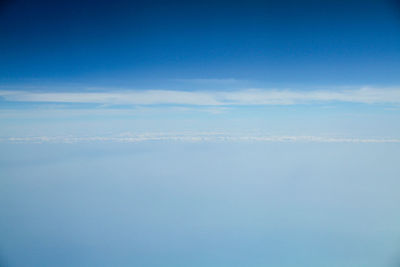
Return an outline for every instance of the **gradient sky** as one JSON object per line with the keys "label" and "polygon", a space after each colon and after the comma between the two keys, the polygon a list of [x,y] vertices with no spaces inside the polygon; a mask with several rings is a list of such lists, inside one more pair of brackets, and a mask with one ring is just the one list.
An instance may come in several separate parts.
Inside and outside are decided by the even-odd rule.
{"label": "gradient sky", "polygon": [[131,1],[17,1],[2,1],[0,8],[0,88],[1,138],[37,136],[71,135],[78,136],[152,132],[239,132],[252,131],[278,135],[317,135],[359,138],[398,138],[400,112],[400,10],[397,1]]}
{"label": "gradient sky", "polygon": [[176,79],[228,79],[247,80],[251,85],[280,86],[329,86],[370,85],[389,86],[398,85],[400,64],[400,10],[395,1],[332,1],[253,1],[88,1],[2,1],[0,13],[0,80],[3,85],[59,85],[82,84],[86,86],[113,86],[134,89],[193,89],[180,83]]}
{"label": "gradient sky", "polygon": [[50,266],[231,267],[322,267],[398,267],[400,258],[400,164],[400,3],[394,0],[364,1],[347,0],[215,1],[130,1],[116,0],[47,1],[0,0],[0,267]]}

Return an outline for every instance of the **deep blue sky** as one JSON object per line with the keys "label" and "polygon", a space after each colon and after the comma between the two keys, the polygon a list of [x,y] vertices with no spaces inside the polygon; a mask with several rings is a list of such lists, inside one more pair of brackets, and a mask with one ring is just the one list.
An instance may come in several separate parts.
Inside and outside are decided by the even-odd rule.
{"label": "deep blue sky", "polygon": [[0,0],[0,266],[82,266],[205,267],[219,266],[340,267],[398,267],[400,248],[399,178],[400,128],[400,7],[394,0],[245,1],[126,1]]}
{"label": "deep blue sky", "polygon": [[19,84],[31,85],[79,83],[94,86],[120,86],[130,88],[166,88],[172,79],[224,79],[229,78],[252,81],[270,85],[398,85],[400,80],[400,10],[394,1],[217,1],[85,1],[3,1],[0,10],[0,82],[3,86]]}

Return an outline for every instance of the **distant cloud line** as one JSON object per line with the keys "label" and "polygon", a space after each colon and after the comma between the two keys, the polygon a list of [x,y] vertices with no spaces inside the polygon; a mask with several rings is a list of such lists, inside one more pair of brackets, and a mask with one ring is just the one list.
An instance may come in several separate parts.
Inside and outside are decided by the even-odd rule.
{"label": "distant cloud line", "polygon": [[309,136],[282,136],[240,135],[233,135],[200,133],[202,134],[183,134],[179,135],[169,134],[147,134],[123,136],[105,137],[96,136],[90,137],[53,136],[21,137],[16,137],[0,138],[0,142],[15,143],[75,143],[98,142],[138,143],[140,142],[159,141],[193,142],[268,142],[291,143],[295,142],[314,143],[400,143],[400,139],[357,138],[341,138],[331,137]]}
{"label": "distant cloud line", "polygon": [[361,88],[350,90],[315,90],[311,91],[283,90],[252,89],[229,91],[185,91],[163,90],[121,91],[93,92],[50,92],[12,91],[0,90],[0,97],[9,102],[35,102],[58,103],[90,103],[116,105],[155,105],[159,104],[182,105],[211,106],[254,105],[288,105],[327,102],[340,102],[374,104],[400,104],[400,89],[391,89]]}

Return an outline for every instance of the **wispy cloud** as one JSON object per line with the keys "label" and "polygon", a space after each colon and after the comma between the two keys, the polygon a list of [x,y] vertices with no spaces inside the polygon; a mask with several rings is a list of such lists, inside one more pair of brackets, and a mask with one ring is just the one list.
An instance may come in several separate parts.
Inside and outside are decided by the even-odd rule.
{"label": "wispy cloud", "polygon": [[305,143],[400,143],[400,139],[394,138],[348,138],[338,137],[316,136],[282,136],[260,135],[213,133],[215,132],[206,133],[157,133],[135,134],[126,133],[114,136],[88,136],[84,137],[68,136],[45,136],[15,137],[1,138],[0,141],[4,142],[19,143],[71,143],[94,142],[114,142],[133,143],[155,141],[195,142],[267,142],[290,143],[300,142]]}
{"label": "wispy cloud", "polygon": [[215,84],[219,85],[224,84],[232,84],[240,82],[241,80],[236,79],[232,78],[223,78],[225,79],[217,78],[194,78],[190,79],[173,79],[173,81],[188,83],[208,84]]}
{"label": "wispy cloud", "polygon": [[289,105],[315,103],[338,102],[360,103],[371,104],[381,104],[385,103],[400,104],[400,89],[361,88],[350,90],[318,90],[308,91],[286,90],[250,89],[245,90],[229,91],[184,91],[162,90],[124,91],[94,92],[40,92],[18,91],[0,91],[0,96],[7,101],[16,102],[78,103],[90,103],[114,105],[155,105],[160,104],[183,105],[212,106],[255,105]]}

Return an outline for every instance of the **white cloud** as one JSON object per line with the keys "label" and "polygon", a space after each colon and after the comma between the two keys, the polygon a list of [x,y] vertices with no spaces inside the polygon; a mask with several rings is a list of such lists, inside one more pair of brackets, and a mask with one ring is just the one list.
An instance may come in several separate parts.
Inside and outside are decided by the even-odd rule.
{"label": "white cloud", "polygon": [[153,141],[164,141],[187,142],[268,142],[291,143],[297,142],[308,143],[400,143],[400,139],[394,138],[379,138],[349,138],[337,137],[315,136],[284,136],[233,134],[220,133],[216,132],[204,133],[153,133],[137,134],[125,133],[113,136],[91,136],[87,137],[65,136],[54,136],[14,137],[4,138],[0,139],[1,142],[22,143],[70,143],[93,142],[114,142],[133,143]]}
{"label": "white cloud", "polygon": [[234,84],[244,80],[239,80],[232,78],[221,79],[211,78],[193,78],[191,79],[173,79],[173,81],[189,83],[206,84],[215,84],[219,85],[224,84]]}
{"label": "white cloud", "polygon": [[385,103],[400,104],[400,89],[361,88],[350,90],[319,90],[307,91],[285,90],[252,89],[233,91],[184,91],[162,90],[124,91],[92,92],[39,92],[17,91],[0,91],[0,96],[7,101],[16,102],[79,103],[91,103],[113,105],[153,105],[160,104],[183,105],[212,106],[254,105],[288,105],[314,103],[339,102],[374,104]]}
{"label": "white cloud", "polygon": [[145,91],[135,91],[113,92],[72,92],[68,93],[50,92],[42,92],[0,91],[0,95],[7,101],[24,102],[51,102],[74,103],[87,103],[110,104],[127,104],[142,105],[165,104],[190,105],[208,105],[212,106],[222,104],[214,98],[213,94],[205,92],[170,91],[168,90],[147,90]]}

